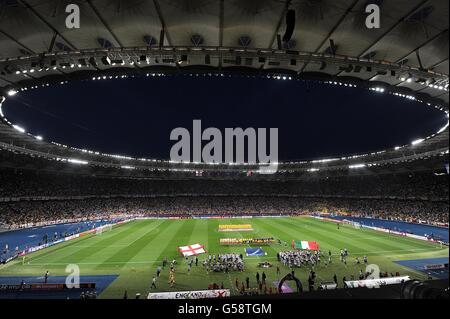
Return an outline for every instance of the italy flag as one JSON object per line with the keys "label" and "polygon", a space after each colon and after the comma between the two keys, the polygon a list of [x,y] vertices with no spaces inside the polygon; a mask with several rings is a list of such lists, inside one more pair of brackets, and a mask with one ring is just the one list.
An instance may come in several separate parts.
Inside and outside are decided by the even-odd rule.
{"label": "italy flag", "polygon": [[319,250],[319,246],[317,242],[313,241],[305,241],[295,240],[292,242],[292,246],[294,249],[305,250]]}

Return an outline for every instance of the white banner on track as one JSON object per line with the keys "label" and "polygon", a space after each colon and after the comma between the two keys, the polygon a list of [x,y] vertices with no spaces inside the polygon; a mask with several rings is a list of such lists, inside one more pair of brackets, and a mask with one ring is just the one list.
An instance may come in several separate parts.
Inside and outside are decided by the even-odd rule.
{"label": "white banner on track", "polygon": [[230,290],[226,289],[221,290],[209,290],[195,291],[173,292],[149,293],[147,299],[202,299],[217,298],[221,298],[230,297]]}

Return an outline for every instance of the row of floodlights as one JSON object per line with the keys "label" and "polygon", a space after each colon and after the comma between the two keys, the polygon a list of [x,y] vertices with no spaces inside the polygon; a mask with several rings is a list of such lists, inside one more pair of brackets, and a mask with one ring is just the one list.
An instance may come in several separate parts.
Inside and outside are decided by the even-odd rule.
{"label": "row of floodlights", "polygon": [[[51,69],[56,70],[59,68],[63,69],[85,68],[98,67],[98,60],[94,57],[92,57],[87,60],[87,58],[79,59],[78,63],[70,62],[60,62],[59,66],[55,60],[51,62],[51,66],[44,67],[43,65],[37,68],[32,67],[29,69],[21,70],[17,70],[16,73],[18,75],[37,72],[48,71]],[[139,65],[142,63],[150,64],[150,57],[143,55],[138,58],[136,62],[132,60],[128,61],[121,58],[117,59],[113,59],[108,56],[104,56],[99,58],[105,66],[124,66],[128,64],[129,66]],[[434,79],[426,81],[425,80],[417,82],[437,90],[442,90],[449,91],[449,83],[436,82]],[[399,79],[402,82],[411,83],[416,80],[414,76],[409,73],[407,73],[400,76]],[[182,54],[182,57],[177,59],[169,59],[174,63],[180,65],[184,62],[188,62],[187,56]],[[273,78],[280,80],[292,80],[292,77],[284,76],[276,76]],[[155,62],[159,62],[157,58]]]}
{"label": "row of floodlights", "polygon": [[[33,68],[22,70],[18,70],[14,73],[17,75],[21,75],[21,74],[25,75],[31,73],[40,72],[54,70],[54,71],[58,70],[58,66],[55,65],[51,67],[46,67],[36,68],[38,69]],[[62,63],[60,66],[61,69],[67,69],[72,68],[70,69],[79,68],[84,68],[82,67],[90,68],[90,66],[88,65],[77,64],[69,63]]]}
{"label": "row of floodlights", "polygon": [[[51,144],[65,148],[69,148],[78,151],[95,155],[99,155],[112,158],[126,160],[135,160],[135,158],[127,156],[107,154],[91,151],[89,150],[72,147],[54,142]],[[374,153],[358,155],[356,155],[345,157],[329,159],[314,160],[310,163],[327,163],[335,161],[353,159],[365,157],[371,155],[381,154],[387,152],[385,150]],[[449,121],[444,127],[442,127],[437,133],[425,138],[417,139],[411,142],[411,145],[414,146],[418,145],[427,140],[445,131],[449,126]],[[12,124],[10,123],[13,128],[19,132],[32,136],[38,140],[42,141],[44,137],[37,135],[37,136],[27,133],[25,129],[18,125]],[[169,163],[174,164],[199,164],[220,165],[224,163],[215,163],[179,162],[169,161]],[[141,161],[162,162],[164,161],[153,159],[138,159]],[[308,162],[298,162],[284,163],[287,164],[305,164]],[[3,119],[5,117],[2,111],[1,104],[0,105],[0,115]],[[393,149],[399,150],[407,146],[398,146]],[[242,165],[238,163],[229,163],[230,166],[237,165]],[[243,165],[250,165],[252,164],[247,163],[243,163]],[[276,165],[281,164],[279,163],[275,163]],[[121,168],[127,168],[126,166]],[[355,168],[354,166],[349,168]],[[448,118],[448,112],[447,115]]]}
{"label": "row of floodlights", "polygon": [[[62,162],[76,165],[85,166],[91,164],[87,161],[74,158],[64,158],[58,157],[54,159],[55,161]],[[148,170],[154,171],[167,172],[183,172],[194,173],[198,174],[199,170],[184,168],[180,169],[174,168],[152,168]],[[362,163],[358,164],[353,164],[348,166],[348,169],[353,170],[368,168],[379,166],[383,166],[383,164],[373,163]],[[126,170],[136,170],[137,167],[124,165],[119,168]],[[322,171],[318,168],[311,168],[306,171],[312,173],[313,173]],[[449,155],[449,149],[440,153],[442,155]],[[289,170],[280,170],[279,173],[293,172],[295,171]],[[409,162],[408,160],[404,160],[400,162]],[[243,171],[244,173],[248,173],[247,171]],[[203,171],[200,172],[203,173]]]}
{"label": "row of floodlights", "polygon": [[326,81],[323,83],[327,84],[336,85],[347,87],[352,87],[356,88],[358,86],[355,84],[347,83],[343,82],[333,81]]}
{"label": "row of floodlights", "polygon": [[[135,159],[130,157],[125,156],[105,154],[100,154],[99,152],[95,152],[83,149],[72,148],[72,149],[80,151],[84,153],[88,153],[98,155],[106,156],[118,159],[131,160]],[[366,155],[353,155],[355,156],[332,159],[315,160],[311,163],[327,163],[340,160],[350,159],[354,159],[363,157]],[[25,129],[17,125],[12,125],[13,128],[19,132],[32,136],[38,140],[42,141],[44,139],[40,136],[36,136],[26,133]],[[378,164],[357,164],[355,165],[349,165],[349,169],[355,169],[374,166]],[[420,144],[430,138],[421,138],[415,140],[411,142],[411,146],[415,146]],[[74,164],[81,164],[86,165],[89,163],[87,161],[73,160],[68,159],[67,162]],[[444,132],[449,126],[449,122],[442,128],[441,128],[437,134]],[[135,169],[135,166],[123,166],[120,168],[130,170]],[[321,170],[317,168],[312,168],[307,170],[310,172],[316,172]],[[51,142],[54,144],[66,148],[71,148],[69,146]],[[399,150],[404,147],[395,147],[395,150]],[[0,113],[3,118],[3,114],[1,110],[1,103],[0,105]],[[372,153],[373,154],[379,154],[387,151],[380,151],[382,152]],[[211,165],[220,165],[220,163],[211,163]],[[240,164],[234,163],[228,163],[231,165],[238,165]],[[141,159],[141,161],[150,161],[146,159]],[[196,164],[209,164],[207,163],[193,163]],[[153,160],[151,161],[156,162],[158,160]],[[169,163],[177,163],[172,161]],[[184,164],[182,162],[176,164]],[[191,163],[184,163],[187,164]]]}
{"label": "row of floodlights", "polygon": [[[106,154],[87,150],[74,148],[57,143],[52,142],[53,144],[87,153],[120,159],[131,160],[135,160],[135,158],[126,156]],[[359,158],[386,152],[387,151],[381,151],[381,152],[344,157],[336,159],[325,159],[312,161],[312,163],[324,163],[333,161]],[[442,128],[435,134],[427,138],[414,140],[411,144],[413,146],[417,145],[430,138],[445,131],[448,127],[448,122],[447,125]],[[354,84],[334,81],[326,81],[323,83],[348,87],[358,87]],[[93,77],[92,80],[103,80],[116,78],[126,78],[129,76],[127,75],[114,76],[116,77],[110,76]],[[407,95],[395,92],[393,95],[416,101],[423,102],[410,95]],[[273,76],[268,76],[269,80],[271,78],[279,80],[292,80],[292,77],[286,76],[275,75]],[[370,90],[381,93],[385,93],[385,89],[381,87],[372,87]],[[165,76],[165,73],[147,73],[147,77]],[[7,95],[11,97],[17,95],[18,91],[13,89],[7,92]],[[24,129],[16,125],[10,125],[21,133],[26,133]],[[440,106],[436,105],[435,108],[445,112],[448,118],[449,114],[448,111],[443,110]],[[296,162],[284,163],[287,164],[305,164],[309,162],[304,161],[302,162]],[[158,160],[140,159],[142,161],[163,162],[165,161]],[[40,136],[33,136],[40,141],[44,139]],[[206,164],[204,163],[176,163],[179,164]],[[395,147],[395,151],[407,146],[408,145],[400,147]],[[1,110],[1,103],[0,106],[0,115],[5,118]],[[63,85],[68,83],[68,81],[59,82]],[[25,91],[29,89],[26,87],[21,89],[21,91]],[[222,163],[211,163],[211,165],[219,165]],[[38,86],[34,86],[29,88],[32,89],[38,88]],[[49,86],[48,83],[41,86]],[[231,163],[228,165],[236,165],[235,163]],[[426,103],[430,106],[432,104]]]}
{"label": "row of floodlights", "polygon": [[444,86],[442,85],[430,84],[429,87],[432,88],[439,90],[446,90],[448,91],[449,84],[447,84]]}
{"label": "row of floodlights", "polygon": [[[375,163],[371,163],[367,164],[362,163],[360,164],[353,164],[348,166],[348,168],[352,170],[353,169],[360,169],[364,168],[369,167],[379,166],[380,164]],[[321,170],[318,168],[311,168],[306,171],[310,172],[318,172]]]}
{"label": "row of floodlights", "polygon": [[[449,84],[447,83],[437,82],[436,80],[432,79],[427,81],[423,80],[417,80],[416,83],[420,83],[420,84],[428,86],[430,88],[442,91],[449,91]],[[411,74],[407,74],[400,77],[399,79],[401,82],[412,83],[415,79]]]}

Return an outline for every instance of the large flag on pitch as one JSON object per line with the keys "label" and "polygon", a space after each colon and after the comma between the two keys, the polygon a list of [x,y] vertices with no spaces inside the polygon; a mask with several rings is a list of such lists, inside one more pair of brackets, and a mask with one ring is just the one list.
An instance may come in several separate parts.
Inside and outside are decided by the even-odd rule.
{"label": "large flag on pitch", "polygon": [[179,247],[179,252],[185,257],[202,254],[206,253],[206,252],[203,245],[197,244],[192,245]]}
{"label": "large flag on pitch", "polygon": [[247,248],[245,249],[246,253],[246,256],[256,256],[260,257],[265,256],[268,254],[261,248]]}
{"label": "large flag on pitch", "polygon": [[319,250],[319,246],[317,242],[311,241],[305,241],[295,240],[292,242],[292,246],[294,249],[307,250]]}

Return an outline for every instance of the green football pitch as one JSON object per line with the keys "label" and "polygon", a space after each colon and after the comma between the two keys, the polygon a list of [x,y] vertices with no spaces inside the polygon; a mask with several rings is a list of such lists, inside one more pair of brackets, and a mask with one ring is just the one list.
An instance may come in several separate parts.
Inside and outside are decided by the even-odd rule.
{"label": "green football pitch", "polygon": [[[81,276],[104,275],[118,275],[117,279],[99,296],[103,298],[122,298],[125,289],[131,297],[137,292],[145,296],[148,292],[166,291],[205,290],[211,282],[231,289],[232,294],[237,294],[234,283],[237,277],[241,282],[248,276],[252,287],[256,286],[255,273],[264,271],[267,276],[267,282],[271,285],[291,270],[277,263],[276,252],[291,250],[290,244],[292,240],[317,241],[323,253],[327,256],[329,249],[333,255],[331,266],[323,263],[314,268],[318,278],[316,283],[331,281],[336,273],[342,286],[342,276],[358,278],[360,270],[364,271],[365,265],[356,265],[355,258],[367,255],[370,264],[377,264],[382,272],[397,273],[419,279],[425,279],[426,275],[398,265],[394,261],[426,258],[445,257],[449,255],[449,249],[435,244],[413,239],[400,237],[367,229],[357,229],[352,226],[342,226],[338,230],[335,223],[318,220],[307,217],[286,218],[222,219],[150,220],[133,221],[116,227],[100,235],[91,235],[52,247],[27,256],[25,261],[18,259],[6,265],[0,266],[0,276],[41,276],[48,270],[52,276],[64,276],[67,264],[78,264],[81,271]],[[246,272],[214,273],[207,274],[201,263],[189,273],[187,264],[177,251],[177,247],[197,243],[204,244],[209,254],[216,254],[232,252],[245,254],[245,246],[220,246],[219,238],[243,238],[273,237],[288,243],[288,247],[279,243],[262,247],[268,255],[263,257],[244,257]],[[175,275],[176,284],[172,289],[168,283],[168,269],[166,268],[157,282],[157,289],[150,290],[152,278],[165,257],[177,260]],[[252,224],[254,230],[250,232],[235,232],[225,233],[217,231],[220,224]],[[296,276],[307,286],[308,268],[296,269]],[[349,256],[346,265],[340,262],[339,251],[348,248]],[[274,268],[261,270],[257,264],[265,261],[272,263]],[[281,275],[276,274],[276,265],[281,267]],[[201,255],[198,260],[203,261],[208,255]]]}

